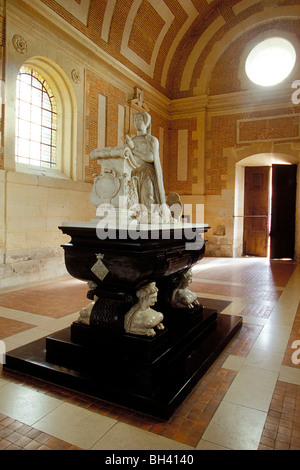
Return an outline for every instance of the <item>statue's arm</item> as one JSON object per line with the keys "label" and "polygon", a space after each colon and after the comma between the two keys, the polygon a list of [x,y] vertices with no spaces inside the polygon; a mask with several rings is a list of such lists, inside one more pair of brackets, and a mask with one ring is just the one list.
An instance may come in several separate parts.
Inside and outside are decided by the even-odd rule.
{"label": "statue's arm", "polygon": [[99,158],[124,157],[123,158],[125,157],[125,152],[128,147],[126,146],[121,146],[119,147],[107,147],[103,149],[96,149],[92,150],[90,154],[91,160],[96,160]]}
{"label": "statue's arm", "polygon": [[153,163],[154,162],[156,153],[158,153],[159,145],[158,141],[154,136],[148,135],[144,137],[148,142],[148,146],[143,147],[141,151],[139,144],[138,146],[138,141],[135,142],[135,138],[132,139],[132,143],[133,145],[132,150],[132,154],[137,157],[144,161],[149,163]]}
{"label": "statue's arm", "polygon": [[125,137],[126,142],[130,149],[132,150],[134,148],[134,144],[132,139],[131,139],[129,135],[126,134]]}
{"label": "statue's arm", "polygon": [[95,160],[101,156],[101,154],[100,156],[101,150],[97,149],[95,149],[91,151],[90,156],[91,160]]}

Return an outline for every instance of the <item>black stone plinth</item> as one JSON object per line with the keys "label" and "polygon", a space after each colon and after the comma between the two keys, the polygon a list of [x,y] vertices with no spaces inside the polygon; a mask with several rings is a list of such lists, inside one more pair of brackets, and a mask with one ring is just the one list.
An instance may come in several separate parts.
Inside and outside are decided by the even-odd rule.
{"label": "black stone plinth", "polygon": [[[124,316],[137,301],[136,293],[141,287],[154,282],[158,289],[158,299],[154,308],[166,315],[169,310],[172,293],[177,286],[181,275],[190,269],[203,258],[205,250],[205,241],[202,235],[210,228],[206,226],[183,225],[179,224],[165,228],[158,228],[157,230],[143,229],[133,238],[129,230],[119,229],[101,233],[95,227],[67,226],[60,227],[63,233],[72,237],[69,243],[63,245],[66,268],[71,276],[89,283],[88,298],[92,300],[97,299],[90,315],[90,326],[97,331],[97,336],[123,337],[124,328]],[[95,268],[100,263],[104,269],[103,277]]]}
{"label": "black stone plinth", "polygon": [[167,421],[243,325],[241,317],[219,314],[209,309],[203,309],[200,321],[192,327],[192,331],[185,331],[180,336],[179,331],[166,329],[158,333],[156,337],[150,338],[124,334],[122,341],[103,340],[99,342],[90,327],[74,323],[72,326],[54,334],[7,353],[5,368],[14,370],[141,412]]}
{"label": "black stone plinth", "polygon": [[[66,268],[73,277],[88,282],[87,298],[95,301],[87,325],[77,321],[68,328],[10,352],[6,356],[5,368],[15,370],[57,384],[166,420],[171,416],[241,327],[243,322],[240,317],[218,314],[214,309],[204,308],[200,305],[190,309],[173,308],[171,299],[182,275],[203,258],[205,246],[202,236],[208,228],[196,226],[188,230],[176,226],[170,230],[144,231],[138,239],[133,239],[127,231],[117,230],[114,236],[102,240],[94,227],[65,226],[60,229],[72,238],[64,247]],[[137,301],[136,291],[149,283],[155,283],[158,289],[157,301],[153,308],[162,313],[164,330],[156,330],[156,336],[152,337],[127,334],[124,329],[124,316]]]}
{"label": "black stone plinth", "polygon": [[[138,288],[151,282],[160,282],[192,267],[203,258],[205,250],[205,243],[203,235],[209,227],[191,227],[187,229],[178,227],[162,230],[153,231],[147,230],[141,231],[140,236],[136,239],[131,238],[129,231],[119,229],[112,233],[108,232],[107,239],[99,239],[99,233],[96,228],[71,226],[61,226],[61,231],[71,237],[70,242],[63,245],[65,256],[65,265],[70,275],[77,279],[94,283],[93,295],[127,301],[133,300]],[[105,277],[99,279],[93,268],[100,254],[104,266],[108,269]]]}

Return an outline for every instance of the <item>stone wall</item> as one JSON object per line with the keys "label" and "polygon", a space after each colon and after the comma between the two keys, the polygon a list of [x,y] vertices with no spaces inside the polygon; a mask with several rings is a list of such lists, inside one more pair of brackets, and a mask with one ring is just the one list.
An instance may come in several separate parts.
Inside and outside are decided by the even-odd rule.
{"label": "stone wall", "polygon": [[63,250],[60,245],[69,241],[69,237],[61,233],[59,226],[65,221],[88,221],[95,215],[95,211],[89,200],[91,188],[89,183],[82,183],[66,180],[2,170],[0,174],[1,190],[0,227],[0,284],[2,288],[34,282],[66,275]]}
{"label": "stone wall", "polygon": [[[253,86],[246,77],[244,66],[245,59],[255,41],[275,32],[300,44],[299,7],[292,0],[230,1],[214,10],[212,2],[198,4],[198,14],[193,1],[166,0],[164,9],[158,10],[154,1],[85,2],[42,0],[3,0],[0,4],[0,36],[2,80],[5,85],[5,112],[1,117],[0,166],[0,284],[5,287],[57,276],[65,273],[61,245],[65,241],[58,228],[63,220],[88,221],[96,213],[88,200],[94,173],[102,171],[96,162],[91,162],[89,154],[94,148],[121,145],[124,134],[132,131],[131,120],[137,88],[142,91],[143,102],[139,104],[149,110],[152,117],[152,134],[158,138],[166,193],[178,192],[186,205],[185,214],[190,221],[195,221],[204,207],[204,221],[212,227],[205,236],[208,240],[206,254],[210,256],[242,256],[243,220],[244,166],[275,162],[300,163],[299,106],[291,103],[292,82],[300,78],[300,62],[296,64],[295,72],[281,85],[266,91]],[[65,116],[60,154],[61,167],[58,175],[25,171],[15,164],[14,146],[15,98],[15,82],[18,71],[24,63],[41,68],[53,82]],[[298,183],[296,225],[296,256],[300,260],[300,196]],[[22,37],[24,47],[16,47],[13,38]],[[157,29],[149,29],[146,17],[157,25]],[[193,34],[187,35],[193,19]],[[134,12],[133,5],[141,5]],[[166,24],[169,28],[162,37]]]}

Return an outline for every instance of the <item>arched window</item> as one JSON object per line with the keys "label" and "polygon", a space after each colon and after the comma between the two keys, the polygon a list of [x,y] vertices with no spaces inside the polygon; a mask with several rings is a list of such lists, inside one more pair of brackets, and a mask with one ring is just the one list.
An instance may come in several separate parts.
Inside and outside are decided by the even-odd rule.
{"label": "arched window", "polygon": [[44,78],[36,71],[29,67],[23,66],[20,70],[17,79],[16,102],[16,135],[15,156],[18,163],[26,164],[53,169],[56,168],[57,125],[57,117],[56,102],[52,90]]}

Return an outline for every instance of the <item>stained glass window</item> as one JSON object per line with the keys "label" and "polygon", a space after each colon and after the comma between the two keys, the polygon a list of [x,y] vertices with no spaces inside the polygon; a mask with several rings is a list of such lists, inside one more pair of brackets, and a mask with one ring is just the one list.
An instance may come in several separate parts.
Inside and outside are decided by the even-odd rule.
{"label": "stained glass window", "polygon": [[56,168],[56,147],[57,125],[57,113],[55,100],[51,89],[45,79],[36,71],[28,67],[23,66],[20,70],[17,79],[16,108],[16,162],[51,168]]}

